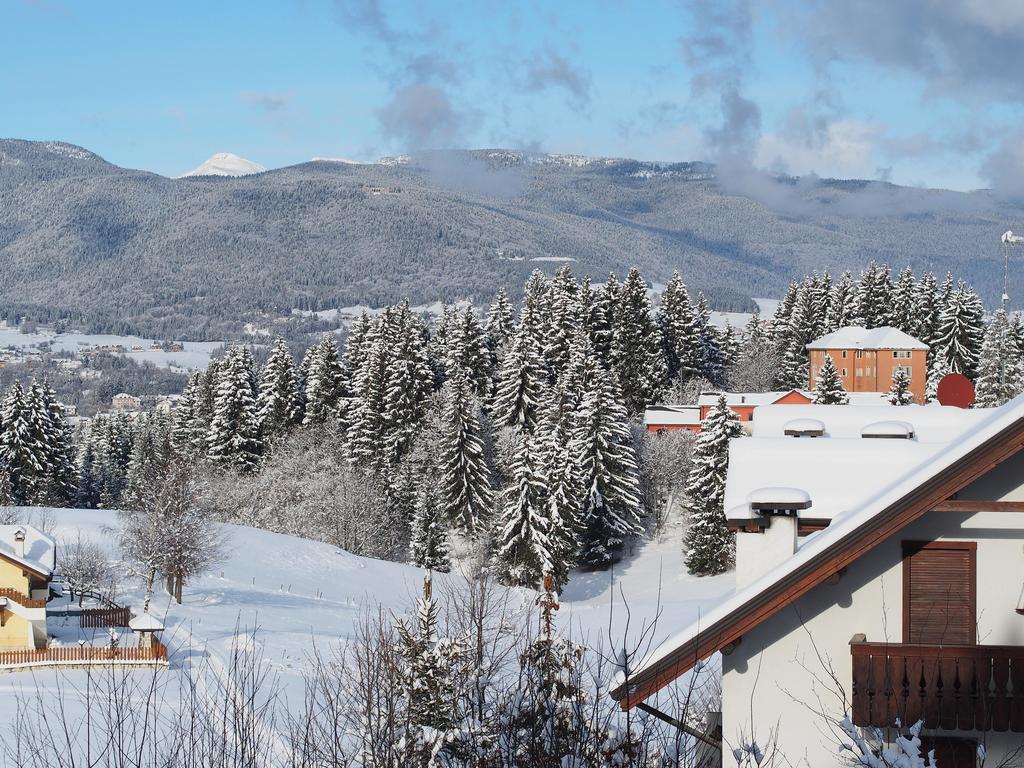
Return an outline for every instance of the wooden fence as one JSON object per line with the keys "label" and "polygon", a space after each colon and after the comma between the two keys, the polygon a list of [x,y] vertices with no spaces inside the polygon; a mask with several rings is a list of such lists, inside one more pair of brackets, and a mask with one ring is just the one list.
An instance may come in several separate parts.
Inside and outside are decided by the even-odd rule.
{"label": "wooden fence", "polygon": [[101,608],[83,609],[79,615],[81,628],[91,628],[100,627],[104,628],[115,627],[127,627],[131,617],[130,609],[126,607],[113,607],[111,608]]}
{"label": "wooden fence", "polygon": [[157,665],[166,663],[168,656],[167,647],[154,637],[151,648],[74,646],[29,650],[0,651],[0,669],[23,666],[124,664]]}

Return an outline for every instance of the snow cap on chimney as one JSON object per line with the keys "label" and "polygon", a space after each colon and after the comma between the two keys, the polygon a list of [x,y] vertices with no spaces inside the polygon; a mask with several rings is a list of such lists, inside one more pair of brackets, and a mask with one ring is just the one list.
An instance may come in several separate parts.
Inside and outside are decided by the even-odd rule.
{"label": "snow cap on chimney", "polygon": [[18,557],[24,558],[25,554],[25,547],[26,533],[25,529],[18,527],[14,532],[15,551]]}

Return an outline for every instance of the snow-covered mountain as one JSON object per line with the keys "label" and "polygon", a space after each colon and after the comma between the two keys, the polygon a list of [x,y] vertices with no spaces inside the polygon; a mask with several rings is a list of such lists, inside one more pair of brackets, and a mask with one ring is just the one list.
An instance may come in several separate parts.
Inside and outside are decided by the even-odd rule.
{"label": "snow-covered mountain", "polygon": [[232,153],[216,153],[194,169],[177,178],[200,176],[222,176],[239,177],[263,172],[267,170],[265,167]]}

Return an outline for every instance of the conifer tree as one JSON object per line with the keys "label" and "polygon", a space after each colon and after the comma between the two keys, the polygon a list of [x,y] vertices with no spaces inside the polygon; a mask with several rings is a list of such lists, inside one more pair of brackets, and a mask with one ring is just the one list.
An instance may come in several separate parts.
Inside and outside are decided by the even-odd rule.
{"label": "conifer tree", "polygon": [[730,567],[733,561],[733,538],[727,527],[723,505],[728,462],[729,441],[742,435],[739,419],[729,407],[723,394],[708,413],[694,447],[693,465],[687,480],[686,489],[690,505],[690,520],[685,536],[685,562],[690,573],[701,576],[722,573]]}
{"label": "conifer tree", "polygon": [[40,387],[44,438],[48,455],[47,462],[48,468],[45,484],[45,490],[39,501],[49,506],[63,507],[72,503],[77,487],[77,463],[72,431],[65,419],[63,406],[58,402],[56,393],[45,378]]}
{"label": "conifer tree", "polygon": [[354,380],[355,396],[349,408],[348,418],[347,447],[352,460],[359,465],[383,469],[387,462],[390,450],[388,432],[389,423],[386,412],[386,403],[392,343],[395,339],[392,325],[394,310],[389,307],[384,312],[364,341],[365,356]]}
{"label": "conifer tree", "polygon": [[829,301],[822,329],[823,335],[851,325],[859,324],[857,300],[857,287],[848,271],[843,273],[839,280],[833,285],[829,295]]}
{"label": "conifer tree", "polygon": [[948,371],[962,374],[973,379],[976,375],[984,334],[983,316],[984,310],[980,300],[974,292],[961,282],[949,297],[941,312],[935,341],[936,356]]}
{"label": "conifer tree", "polygon": [[647,292],[647,286],[637,269],[631,268],[622,284],[614,316],[611,359],[623,404],[629,413],[640,413],[650,403],[655,401],[666,385],[666,366],[659,330],[651,316],[651,307]]}
{"label": "conifer tree", "polygon": [[540,468],[540,439],[524,433],[517,442],[511,469],[513,483],[506,493],[506,499],[496,532],[497,549],[496,554],[497,567],[509,584],[534,588],[539,586],[543,575],[551,570],[553,560],[549,535],[550,525],[546,508],[546,480]]}
{"label": "conifer tree", "polygon": [[489,468],[486,461],[479,410],[464,372],[457,371],[446,384],[444,417],[446,426],[441,455],[442,472],[441,499],[445,514],[454,526],[466,534],[476,534],[487,523],[492,503],[492,492]]}
{"label": "conifer tree", "polygon": [[698,333],[698,340],[699,373],[706,379],[716,384],[721,384],[724,378],[725,359],[721,346],[718,332],[710,321],[710,310],[702,291],[698,296],[698,300],[695,309],[695,317]]}
{"label": "conifer tree", "polygon": [[546,324],[543,354],[549,374],[549,381],[553,382],[562,376],[569,362],[571,342],[575,331],[581,321],[581,310],[578,285],[570,267],[566,265],[557,271],[549,286],[549,316]]}
{"label": "conifer tree", "polygon": [[0,406],[0,465],[6,473],[10,486],[12,498],[17,505],[28,505],[33,503],[47,469],[46,458],[39,440],[38,425],[33,422],[28,395],[16,381]]}
{"label": "conifer tree", "polygon": [[[201,441],[197,435],[197,411],[203,374],[196,370],[190,377],[179,399],[177,407],[174,412],[171,433],[171,441],[176,455],[189,462],[198,461],[205,454],[205,429],[201,430]],[[196,453],[196,448],[202,444],[204,448],[202,456]]]}
{"label": "conifer tree", "polygon": [[580,352],[582,373],[580,378],[581,394],[570,445],[570,453],[579,473],[579,527],[581,531],[579,561],[589,566],[602,567],[614,561],[625,539],[640,532],[641,506],[637,464],[625,408],[618,400],[612,377],[598,362],[588,339],[583,339]]}
{"label": "conifer tree", "polygon": [[[388,348],[381,416],[387,452],[387,463],[392,466],[406,453],[424,414],[433,383],[421,321],[412,314],[407,301],[398,306],[391,318],[391,325],[387,337]],[[474,352],[485,358],[482,335],[477,333],[476,338],[465,345],[474,344]],[[471,314],[472,322],[468,334],[480,331]],[[468,352],[463,359],[472,360]],[[477,357],[477,364],[484,363]],[[456,329],[456,335],[462,334]]]}
{"label": "conifer tree", "polygon": [[398,628],[402,686],[399,692],[405,706],[405,719],[407,731],[398,745],[402,753],[399,765],[417,768],[426,768],[435,764],[435,757],[459,724],[455,669],[461,663],[467,651],[463,640],[438,637],[438,606],[432,595],[431,578],[429,574],[424,577],[423,596],[417,600],[417,612],[414,622],[399,621]]}
{"label": "conifer tree", "polygon": [[1024,373],[1020,353],[1015,341],[1009,321],[1004,310],[998,309],[987,329],[981,352],[978,371],[976,404],[980,407],[994,407],[1004,404],[1020,393],[1024,384]]}
{"label": "conifer tree", "polygon": [[929,346],[926,358],[926,367],[930,372],[934,362],[939,321],[941,309],[935,276],[930,272],[925,272],[916,285],[915,307],[917,314],[917,321],[914,336]]}
{"label": "conifer tree", "polygon": [[794,302],[786,325],[775,330],[775,338],[780,364],[777,384],[784,389],[805,387],[808,383],[808,359],[805,345],[813,340],[809,316],[812,311],[811,294],[807,285],[801,285],[796,292]]}
{"label": "conifer tree", "polygon": [[249,368],[243,351],[233,346],[228,351],[218,372],[218,380],[213,412],[208,435],[208,455],[211,461],[223,468],[230,468],[242,473],[254,473],[258,468],[263,449]]}
{"label": "conifer tree", "polygon": [[813,400],[814,404],[829,405],[844,405],[849,402],[849,398],[840,378],[836,367],[831,355],[826,354],[825,359],[818,372],[816,385]]}
{"label": "conifer tree", "polygon": [[863,272],[858,285],[857,301],[858,315],[866,328],[873,328],[891,325],[893,312],[892,299],[892,285],[890,277],[890,269],[887,265],[879,266],[872,260]]}
{"label": "conifer tree", "polygon": [[436,482],[431,478],[423,478],[414,498],[410,548],[411,561],[419,567],[440,572],[448,572],[450,567],[447,526]]}
{"label": "conifer tree", "polygon": [[913,403],[913,395],[910,389],[910,379],[904,367],[900,366],[894,369],[891,386],[888,392],[888,401],[891,405],[898,406],[904,406]]}
{"label": "conifer tree", "polygon": [[680,377],[685,380],[699,374],[701,370],[701,336],[695,312],[686,287],[678,272],[674,272],[662,294],[657,314],[657,321],[661,334],[664,350],[667,378],[673,382]]}
{"label": "conifer tree", "polygon": [[480,325],[473,307],[469,305],[453,318],[452,327],[448,335],[443,353],[445,370],[450,373],[455,367],[461,367],[467,374],[478,397],[488,397],[492,389],[493,366],[491,354],[488,344],[488,337]]}
{"label": "conifer tree", "polygon": [[488,311],[485,329],[489,346],[495,356],[495,365],[500,362],[502,350],[514,334],[515,328],[514,310],[504,288],[499,288],[494,300]]}
{"label": "conifer tree", "polygon": [[304,393],[305,411],[302,424],[309,425],[332,423],[339,418],[343,398],[345,394],[345,374],[340,360],[336,341],[333,334],[326,334],[309,353],[308,367],[305,376],[305,389]]}
{"label": "conifer tree", "polygon": [[[546,489],[545,503],[551,566],[549,572],[558,588],[566,583],[570,568],[575,565],[580,531],[579,520],[580,488],[579,470],[576,465],[571,450],[573,415],[572,406],[575,395],[559,389],[547,400],[540,419],[538,451],[540,458],[540,466],[544,469]],[[572,370],[578,354],[577,347],[587,335],[585,330],[579,330],[574,338]]]}
{"label": "conifer tree", "polygon": [[891,325],[914,337],[919,339],[920,323],[920,308],[918,304],[920,294],[911,267],[906,267],[900,274],[893,289],[892,298],[892,316],[889,321]]}
{"label": "conifer tree", "polygon": [[278,336],[261,374],[257,402],[257,410],[260,429],[265,441],[270,445],[278,443],[296,426],[301,423],[303,417],[297,383],[294,360],[283,338]]}
{"label": "conifer tree", "polygon": [[492,410],[496,424],[514,427],[520,431],[533,432],[536,426],[537,412],[542,395],[545,376],[541,352],[534,338],[521,324],[506,353],[499,378]]}

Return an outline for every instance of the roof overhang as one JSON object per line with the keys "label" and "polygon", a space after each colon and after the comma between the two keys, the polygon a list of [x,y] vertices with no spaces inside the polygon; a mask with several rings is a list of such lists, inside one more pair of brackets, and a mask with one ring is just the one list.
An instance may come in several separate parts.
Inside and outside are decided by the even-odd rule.
{"label": "roof overhang", "polygon": [[53,572],[33,566],[30,561],[25,560],[12,556],[5,552],[0,551],[0,558],[41,577],[47,579],[51,578]]}
{"label": "roof overhang", "polygon": [[864,554],[968,485],[1002,462],[1019,452],[1024,445],[1024,419],[1019,418],[947,466],[939,468],[911,490],[873,516],[869,521],[850,530],[788,574],[785,584],[752,593],[748,599],[725,617],[713,622],[692,637],[672,648],[655,661],[623,679],[617,679],[609,693],[625,709],[632,708],[694,667],[702,660],[729,645],[832,576],[850,565]]}

